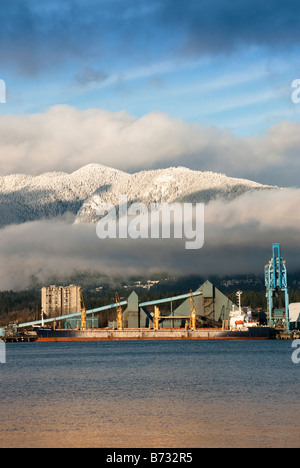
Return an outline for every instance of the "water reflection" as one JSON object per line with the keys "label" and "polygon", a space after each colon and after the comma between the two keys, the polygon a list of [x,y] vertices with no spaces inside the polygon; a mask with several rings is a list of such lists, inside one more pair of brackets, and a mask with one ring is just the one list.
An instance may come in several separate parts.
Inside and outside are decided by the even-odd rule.
{"label": "water reflection", "polygon": [[170,447],[273,447],[278,446],[297,447],[299,438],[299,408],[298,404],[299,368],[291,362],[291,353],[289,344],[285,342],[209,342],[203,342],[49,343],[13,344],[7,348],[7,364],[1,366],[1,413],[0,446],[5,447]]}

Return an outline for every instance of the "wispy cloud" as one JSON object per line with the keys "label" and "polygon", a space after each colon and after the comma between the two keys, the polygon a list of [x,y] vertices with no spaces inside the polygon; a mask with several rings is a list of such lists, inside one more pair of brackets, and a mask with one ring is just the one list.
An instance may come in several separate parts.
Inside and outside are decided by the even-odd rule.
{"label": "wispy cloud", "polygon": [[109,78],[108,74],[101,70],[93,68],[94,67],[87,67],[80,71],[75,77],[75,84],[82,86],[98,85],[103,83]]}

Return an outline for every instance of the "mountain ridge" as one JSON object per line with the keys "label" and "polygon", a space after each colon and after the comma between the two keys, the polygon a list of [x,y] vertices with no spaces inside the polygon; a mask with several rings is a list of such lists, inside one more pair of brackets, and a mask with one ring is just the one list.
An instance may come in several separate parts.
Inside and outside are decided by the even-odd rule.
{"label": "mountain ridge", "polygon": [[18,224],[43,219],[50,219],[68,213],[74,214],[74,223],[89,223],[97,221],[97,207],[101,202],[118,204],[120,195],[126,195],[129,202],[138,201],[146,203],[201,202],[207,203],[218,198],[230,200],[250,191],[272,189],[278,189],[278,187],[265,185],[245,179],[231,178],[223,174],[206,171],[196,171],[182,166],[153,170],[145,170],[131,174],[99,164],[94,163],[86,165],[71,173],[61,172],[48,172],[35,176],[24,174],[14,174],[0,177],[0,228],[12,224]]}
{"label": "mountain ridge", "polygon": [[181,166],[179,167],[171,167],[166,169],[146,170],[131,174],[116,180],[108,187],[101,187],[90,197],[83,203],[75,219],[75,223],[79,224],[86,223],[95,223],[101,218],[97,213],[99,205],[106,202],[117,206],[121,196],[126,195],[129,204],[136,202],[140,202],[149,207],[151,203],[161,204],[168,203],[208,203],[213,200],[220,199],[229,201],[249,191],[262,190],[279,189],[274,186],[263,185],[256,182],[245,179],[227,177],[225,174],[208,171],[196,171]]}

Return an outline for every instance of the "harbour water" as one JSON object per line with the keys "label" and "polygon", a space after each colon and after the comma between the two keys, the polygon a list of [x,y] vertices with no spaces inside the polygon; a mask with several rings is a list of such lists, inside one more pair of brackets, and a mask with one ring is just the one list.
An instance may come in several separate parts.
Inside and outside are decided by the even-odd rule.
{"label": "harbour water", "polygon": [[1,405],[0,447],[90,447],[121,448],[183,448],[206,447],[300,447],[300,410],[299,399],[300,377],[300,364],[293,363],[291,341],[264,340],[260,341],[206,341],[160,341],[41,343],[18,343],[6,345],[6,364],[0,364]]}

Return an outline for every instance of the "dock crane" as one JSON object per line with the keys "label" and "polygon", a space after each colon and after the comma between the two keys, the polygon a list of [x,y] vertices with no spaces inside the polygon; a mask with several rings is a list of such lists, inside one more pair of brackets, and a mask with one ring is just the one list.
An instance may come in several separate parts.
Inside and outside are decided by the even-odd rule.
{"label": "dock crane", "polygon": [[159,329],[159,322],[161,318],[160,310],[159,307],[155,306],[154,305],[154,310],[153,325],[153,329],[156,331],[160,330]]}
{"label": "dock crane", "polygon": [[120,304],[120,299],[118,294],[116,291],[115,296],[116,302],[117,308],[116,306],[117,314],[117,329],[119,330],[123,330],[123,313],[122,308]]}
{"label": "dock crane", "polygon": [[81,311],[81,330],[86,330],[87,327],[86,322],[86,310],[84,302],[83,295],[81,288],[80,289],[80,293]]}
{"label": "dock crane", "polygon": [[196,313],[196,309],[193,295],[193,291],[191,289],[190,292],[190,309],[191,313],[190,322],[190,326],[191,330],[195,330],[196,328],[196,321],[197,317]]}
{"label": "dock crane", "polygon": [[[268,322],[270,327],[274,327],[280,322],[284,324],[285,329],[289,332],[289,298],[287,282],[287,275],[286,262],[282,259],[280,249],[280,244],[273,244],[273,255],[269,263],[265,265],[265,280],[267,303]],[[283,292],[285,299],[285,307],[283,311],[277,310],[274,307],[274,298],[278,297],[278,292]]]}

